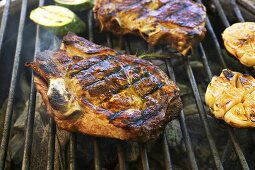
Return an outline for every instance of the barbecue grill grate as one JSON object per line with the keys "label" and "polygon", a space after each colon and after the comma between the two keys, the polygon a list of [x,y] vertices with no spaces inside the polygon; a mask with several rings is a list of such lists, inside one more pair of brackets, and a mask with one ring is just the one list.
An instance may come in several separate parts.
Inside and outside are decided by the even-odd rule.
{"label": "barbecue grill grate", "polygon": [[[20,53],[23,41],[23,34],[28,4],[28,0],[22,0],[22,4],[21,11],[16,48],[14,59],[12,74],[5,119],[4,129],[2,137],[0,152],[0,169],[4,169],[10,135],[12,116],[13,105],[15,93],[15,88],[17,83],[17,79],[20,60]],[[194,97],[200,117],[202,123],[204,128],[216,169],[224,169],[223,163],[224,157],[224,153],[221,159],[219,154],[208,123],[207,116],[208,112],[204,106],[199,92],[194,74],[189,60],[190,56],[186,58],[183,58],[185,69],[193,91]],[[34,125],[36,90],[33,81],[33,75],[31,81],[31,89],[29,101],[29,107],[27,117],[27,127],[25,131],[25,145],[23,155],[22,170],[30,169],[31,150],[33,139],[33,129]],[[195,156],[185,120],[185,115],[182,109],[179,119],[189,161],[190,165],[190,169],[198,169],[198,165]],[[225,151],[233,147],[243,169],[249,169],[249,166],[246,160],[243,152],[236,138],[234,130],[230,127],[226,126],[229,136],[229,141],[226,146]],[[54,121],[50,118],[50,128],[48,145],[47,166],[48,170],[54,169],[55,136],[56,130]],[[224,55],[209,18],[207,18],[206,22],[208,33],[211,37],[215,46],[218,58],[222,68],[227,68],[227,66]],[[2,17],[0,33],[0,52],[3,47],[3,39],[10,9],[11,0],[7,0]],[[162,136],[162,143],[163,153],[165,165],[165,169],[173,169],[173,164],[171,160],[171,156],[165,134]],[[76,134],[70,134],[70,165],[69,169],[76,169]],[[208,80],[212,78],[212,73],[208,61],[203,42],[199,45],[200,57],[202,60]],[[93,144],[94,156],[94,166],[96,170],[101,170],[100,152],[98,138],[94,138]],[[219,0],[213,0],[213,2],[220,18],[226,28],[230,25],[228,20]],[[119,169],[124,170],[128,168],[124,156],[122,142],[120,141],[117,146]],[[141,144],[140,149],[142,165],[144,170],[149,170],[149,165],[146,148],[146,144]],[[88,35],[90,41],[94,41],[93,24],[93,15],[90,10],[88,17]],[[166,64],[169,76],[175,81],[175,74],[172,59],[164,59]],[[231,4],[233,8],[238,21],[244,22],[244,19],[235,0],[231,0]],[[35,53],[40,51],[40,27],[36,26],[36,34]],[[130,54],[130,42],[124,37],[125,51]],[[108,47],[113,47],[112,39],[110,34],[106,34]],[[39,7],[45,4],[44,0],[39,0]]]}

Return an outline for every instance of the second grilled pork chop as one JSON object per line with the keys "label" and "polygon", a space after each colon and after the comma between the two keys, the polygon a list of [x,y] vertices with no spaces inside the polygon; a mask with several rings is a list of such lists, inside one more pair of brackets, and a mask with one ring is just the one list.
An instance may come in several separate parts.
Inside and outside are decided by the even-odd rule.
{"label": "second grilled pork chop", "polygon": [[35,80],[36,86],[48,108],[49,113],[54,117],[57,124],[60,128],[70,131],[78,131],[86,134],[143,142],[156,137],[160,134],[168,122],[179,113],[182,105],[180,100],[178,87],[173,82],[169,80],[165,73],[158,68],[147,61],[122,54],[108,48],[94,44],[86,40],[71,33],[64,37],[61,49],[56,52],[46,51],[37,55],[36,60],[28,65],[37,73]]}
{"label": "second grilled pork chop", "polygon": [[184,55],[186,55],[188,51],[198,44],[204,37],[206,31],[205,26],[206,12],[205,8],[202,4],[194,2],[190,0],[118,0],[95,0],[95,4],[94,8],[95,18],[98,20],[101,30],[110,31],[118,35],[123,35],[129,33],[138,35],[145,39],[150,45],[161,44],[169,45],[172,48],[176,49]]}

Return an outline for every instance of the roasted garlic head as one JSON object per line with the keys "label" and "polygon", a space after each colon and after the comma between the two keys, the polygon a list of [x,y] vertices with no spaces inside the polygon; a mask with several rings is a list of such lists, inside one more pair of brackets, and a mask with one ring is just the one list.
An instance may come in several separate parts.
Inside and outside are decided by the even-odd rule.
{"label": "roasted garlic head", "polygon": [[221,76],[214,76],[211,81],[207,88],[205,96],[205,101],[210,109],[211,113],[218,119],[222,119],[229,124],[235,127],[255,127],[255,80],[252,76],[231,71],[231,70],[224,69],[220,75]]}
{"label": "roasted garlic head", "polygon": [[251,22],[245,22],[243,23],[236,23],[225,29],[225,30],[222,35],[223,40],[226,48],[228,52],[235,56],[242,64],[248,67],[252,67],[255,68],[255,23]]}

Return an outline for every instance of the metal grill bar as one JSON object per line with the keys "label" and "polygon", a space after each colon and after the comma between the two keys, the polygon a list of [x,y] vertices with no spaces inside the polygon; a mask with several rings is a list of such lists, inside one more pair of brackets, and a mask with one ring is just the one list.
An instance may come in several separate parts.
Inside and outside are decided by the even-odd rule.
{"label": "metal grill bar", "polygon": [[235,13],[237,17],[240,22],[245,22],[245,21],[238,6],[236,3],[236,0],[231,0],[231,4],[233,7]]}
{"label": "metal grill bar", "polygon": [[130,51],[130,45],[127,37],[125,37],[124,42],[125,50],[127,54],[128,54],[132,53]]}
{"label": "metal grill bar", "polygon": [[[189,160],[191,167],[193,170],[197,170],[198,168],[197,162],[196,161],[194,152],[192,146],[190,136],[188,132],[188,131],[185,119],[185,115],[182,108],[179,119],[183,136],[184,136],[185,145],[187,150],[187,155],[188,153]],[[175,82],[176,82],[175,74],[174,73],[174,69],[173,71],[171,60],[167,61],[166,62],[168,73],[171,79]]]}
{"label": "metal grill bar", "polygon": [[55,122],[53,118],[50,118],[50,124],[49,122],[50,127],[49,136],[48,151],[47,162],[47,170],[54,170],[54,163],[55,147],[55,141],[56,135],[55,137],[56,131]]}
{"label": "metal grill bar", "polygon": [[248,11],[253,12],[254,11],[254,7],[250,6],[248,2],[246,1],[241,0],[237,0],[237,3],[244,8],[246,8]]}
{"label": "metal grill bar", "polygon": [[[213,1],[215,4],[217,8],[217,11],[225,27],[229,27],[230,25],[230,24],[225,13],[224,12],[224,11],[219,1],[220,0],[213,0]],[[249,71],[245,68],[244,69],[245,73],[247,73],[248,75]],[[237,18],[242,20],[244,18],[241,16],[238,16],[241,18]],[[238,6],[236,10],[240,12],[239,8]],[[232,5],[234,4],[232,1]],[[241,13],[237,14],[238,15],[240,14],[241,15]],[[228,68],[226,67],[228,66],[224,67],[224,68]],[[233,8],[235,8],[234,6]],[[216,39],[217,41],[217,38]]]}
{"label": "metal grill bar", "polygon": [[[224,68],[228,67],[226,65],[226,63],[224,59],[220,45],[217,39],[217,37],[214,31],[211,23],[209,19],[208,18],[207,16],[206,21],[206,27],[212,37],[213,40],[218,54],[220,59],[221,64]],[[202,1],[201,0],[197,0],[197,2],[202,3]]]}
{"label": "metal grill bar", "polygon": [[213,0],[214,3],[216,7],[218,13],[221,18],[223,23],[225,26],[225,27],[229,27],[230,25],[229,21],[228,20],[222,7],[219,1],[220,0]]}
{"label": "metal grill bar", "polygon": [[93,141],[94,153],[94,162],[95,170],[101,170],[101,165],[100,154],[99,156],[100,153],[99,148],[99,144],[97,139],[96,137]]}
{"label": "metal grill bar", "polygon": [[[31,84],[31,88],[29,101],[29,105],[27,118],[27,122],[25,136],[25,143],[23,155],[22,170],[25,170],[30,169],[30,163],[31,151],[33,138],[33,134],[34,118],[35,114],[36,96],[36,89],[34,83],[34,76],[32,71]],[[33,59],[35,59],[36,54],[39,50],[40,52],[40,42],[39,35],[40,29],[38,24],[36,27],[36,33],[35,48],[34,55]],[[44,0],[40,0],[39,5],[40,6],[42,6],[44,4]]]}
{"label": "metal grill bar", "polygon": [[173,166],[171,162],[170,154],[168,146],[166,136],[164,132],[162,139],[163,151],[165,162],[165,169],[168,170],[173,170]]}
{"label": "metal grill bar", "polygon": [[76,134],[74,133],[70,133],[70,168],[69,166],[70,170],[75,170],[77,169],[76,164],[76,142],[77,144],[76,139]]}
{"label": "metal grill bar", "polygon": [[36,95],[36,91],[35,87],[33,83],[33,76],[32,74],[31,83],[31,88],[29,102],[29,106],[27,118],[27,124],[25,138],[25,143],[23,155],[22,170],[28,170],[30,167],[31,148],[32,147],[33,133],[34,119],[35,111]]}
{"label": "metal grill bar", "polygon": [[118,159],[119,165],[119,169],[122,170],[126,170],[126,166],[124,154],[123,149],[120,142],[119,144],[118,142],[117,147]]}
{"label": "metal grill bar", "polygon": [[150,169],[149,166],[147,153],[146,144],[141,144],[140,147],[140,151],[142,164],[143,166],[143,170],[149,170]]}
{"label": "metal grill bar", "polygon": [[206,55],[202,44],[200,43],[199,47],[201,51],[202,55],[201,57],[202,57],[203,64],[205,68],[207,74],[210,80],[213,76],[210,69],[207,58],[206,59]]}
{"label": "metal grill bar", "polygon": [[1,54],[1,50],[3,42],[4,34],[6,29],[7,21],[9,13],[10,6],[11,2],[11,0],[6,0],[6,1],[3,13],[1,22],[0,35],[0,52]]}
{"label": "metal grill bar", "polygon": [[222,163],[223,163],[227,160],[226,159],[229,155],[228,156],[230,149],[233,149],[231,148],[232,144],[232,143],[230,139],[228,139],[227,143],[223,151],[221,158]]}
{"label": "metal grill bar", "polygon": [[236,137],[235,136],[232,128],[228,127],[228,132],[233,145],[234,147],[234,151],[235,149],[236,154],[238,157],[243,169],[245,170],[249,170],[250,169],[243,153],[240,146],[237,141]]}
{"label": "metal grill bar", "polygon": [[5,167],[5,163],[8,146],[9,138],[10,136],[11,124],[13,109],[14,95],[15,93],[18,74],[18,72],[20,61],[20,56],[22,44],[23,33],[26,15],[27,7],[27,0],[23,0],[22,2],[20,18],[19,26],[18,31],[17,43],[15,53],[14,62],[12,71],[11,82],[10,86],[8,99],[4,125],[3,130],[1,145],[0,150],[0,169],[2,169]]}
{"label": "metal grill bar", "polygon": [[93,42],[94,42],[93,26],[93,14],[91,10],[90,10],[88,14],[88,36],[90,41]]}
{"label": "metal grill bar", "polygon": [[224,58],[222,52],[220,45],[217,39],[216,35],[214,31],[211,23],[209,19],[207,17],[206,22],[206,27],[212,37],[213,40],[218,54],[220,59],[221,65],[226,68],[226,63]]}
{"label": "metal grill bar", "polygon": [[215,143],[213,139],[212,134],[207,121],[206,114],[201,98],[199,94],[199,92],[197,86],[192,69],[189,63],[189,59],[188,58],[186,62],[185,60],[185,68],[188,75],[189,79],[193,92],[193,93],[195,97],[196,102],[200,117],[202,121],[203,125],[205,129],[206,134],[210,147],[213,158],[217,169],[223,169],[222,163],[221,163],[220,159]]}

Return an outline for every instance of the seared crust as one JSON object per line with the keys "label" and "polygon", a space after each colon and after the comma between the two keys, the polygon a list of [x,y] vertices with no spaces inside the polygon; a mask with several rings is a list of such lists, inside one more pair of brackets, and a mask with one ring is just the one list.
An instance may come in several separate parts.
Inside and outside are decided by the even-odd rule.
{"label": "seared crust", "polygon": [[204,6],[202,4],[194,2],[190,0],[166,0],[162,1],[142,0],[131,0],[127,1],[121,0],[96,0],[94,7],[95,18],[96,18],[102,31],[110,31],[118,35],[123,35],[130,33],[141,36],[143,38],[151,45],[162,44],[168,45],[172,48],[176,49],[184,55],[186,55],[188,51],[198,44],[204,37],[206,31],[205,26],[206,11]]}
{"label": "seared crust", "polygon": [[44,52],[38,54],[35,62],[28,64],[38,75],[35,78],[36,87],[41,94],[49,112],[55,119],[58,127],[70,131],[79,131],[79,132],[92,135],[144,142],[150,139],[155,138],[160,134],[167,123],[179,113],[182,106],[180,99],[178,87],[173,82],[169,80],[165,73],[158,68],[147,61],[123,54],[121,54],[109,48],[96,45],[71,33],[64,38],[61,50],[54,52]]}

